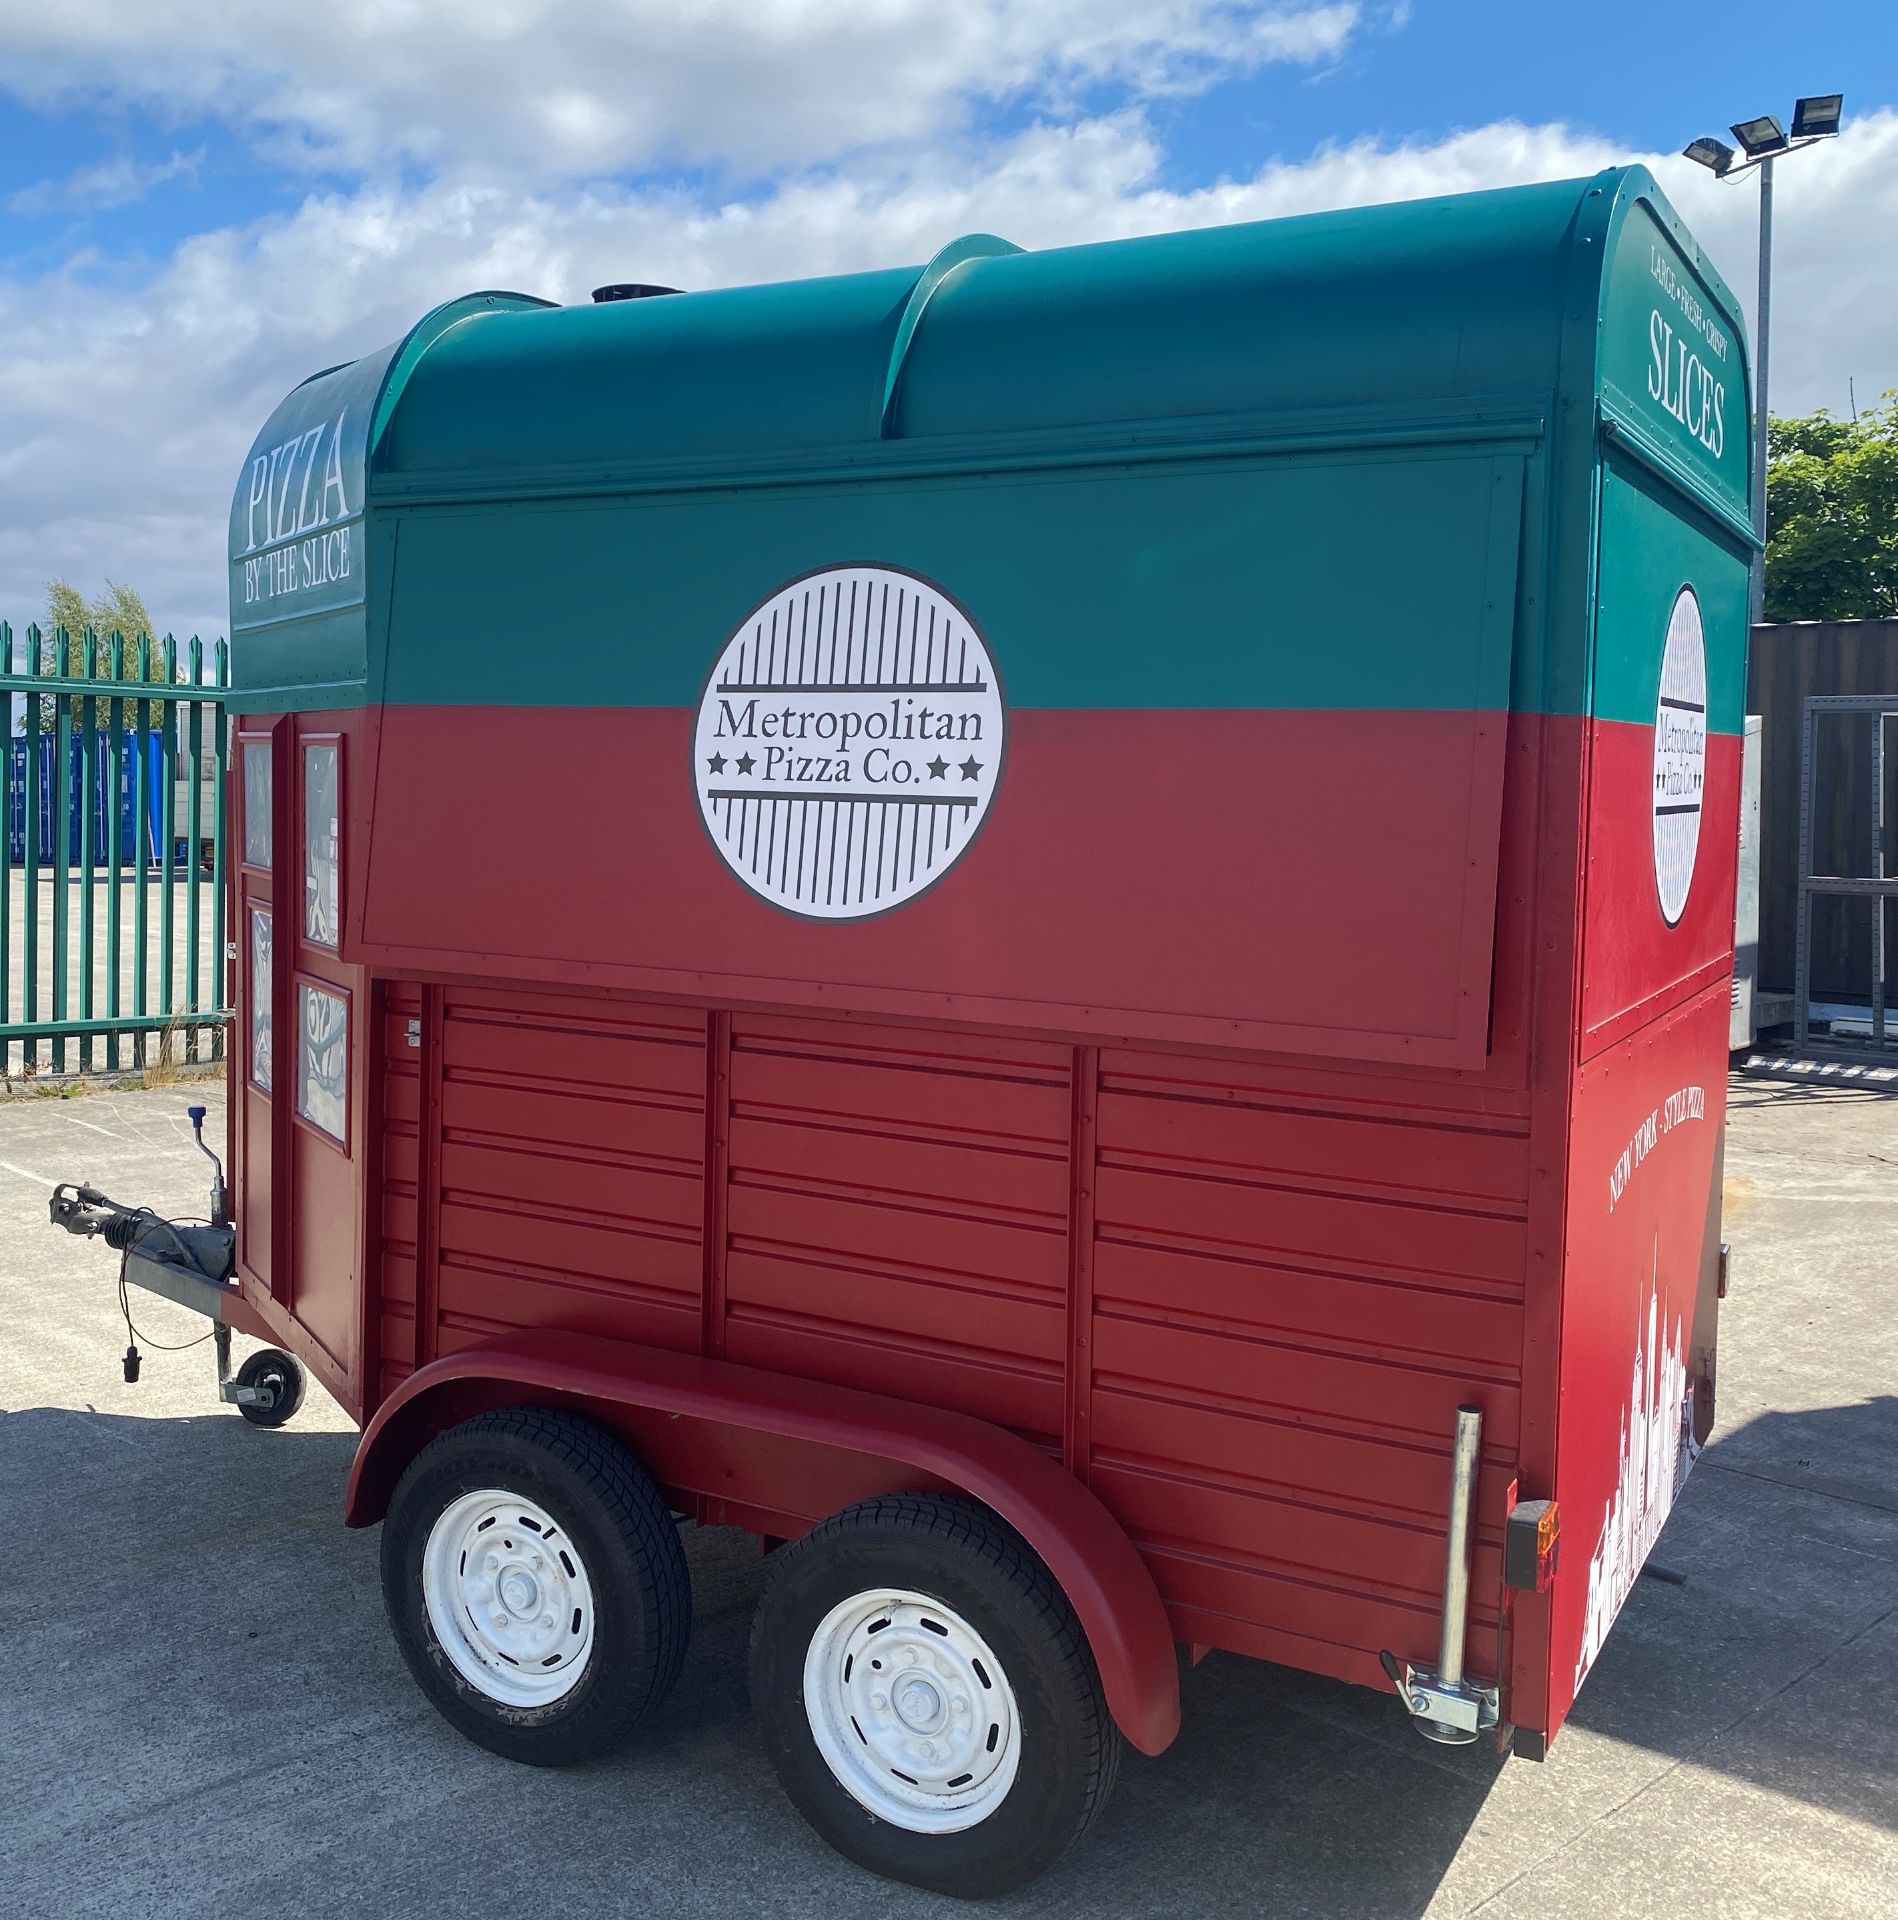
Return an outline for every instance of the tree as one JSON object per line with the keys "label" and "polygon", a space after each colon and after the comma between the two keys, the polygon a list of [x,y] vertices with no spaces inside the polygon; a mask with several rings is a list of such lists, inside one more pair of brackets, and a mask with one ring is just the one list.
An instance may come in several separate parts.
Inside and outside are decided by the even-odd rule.
{"label": "tree", "polygon": [[1824,409],[1806,417],[1769,421],[1766,619],[1774,621],[1898,617],[1898,392],[1892,392],[1855,421],[1836,420]]}
{"label": "tree", "polygon": [[[112,681],[112,640],[115,633],[122,641],[122,671],[118,679],[138,680],[138,643],[141,637],[152,638],[152,623],[141,594],[127,583],[106,580],[104,593],[90,605],[71,583],[57,578],[48,583],[46,617],[41,636],[38,672],[73,678],[87,677],[86,642],[89,629],[96,639],[94,679]],[[151,640],[144,679],[147,684],[164,684],[167,679],[162,653],[155,639]],[[51,695],[41,697],[41,731],[51,731],[56,724],[56,703]],[[149,702],[146,726],[156,728],[165,724],[165,703]],[[100,725],[109,724],[108,713],[100,712]],[[59,638],[64,633],[64,658]],[[18,728],[24,730],[24,712]]]}

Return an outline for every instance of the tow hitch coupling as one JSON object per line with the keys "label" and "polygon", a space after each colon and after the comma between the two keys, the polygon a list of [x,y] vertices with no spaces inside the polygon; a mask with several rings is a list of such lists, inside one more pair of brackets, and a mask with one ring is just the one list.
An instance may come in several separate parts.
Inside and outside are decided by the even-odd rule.
{"label": "tow hitch coupling", "polygon": [[232,1320],[247,1332],[256,1331],[256,1315],[245,1307],[236,1278],[236,1234],[229,1218],[221,1164],[202,1140],[203,1107],[192,1107],[190,1114],[198,1145],[213,1162],[212,1217],[209,1225],[180,1224],[145,1208],[127,1207],[87,1184],[63,1183],[55,1188],[48,1207],[52,1224],[83,1238],[99,1237],[120,1256],[120,1300],[130,1339],[122,1365],[127,1383],[139,1379],[140,1355],[127,1290],[137,1287],[211,1320],[220,1401],[235,1405],[252,1425],[279,1426],[289,1419],[301,1403],[306,1382],[300,1364],[289,1355],[268,1346],[248,1356],[233,1378],[230,1366]]}

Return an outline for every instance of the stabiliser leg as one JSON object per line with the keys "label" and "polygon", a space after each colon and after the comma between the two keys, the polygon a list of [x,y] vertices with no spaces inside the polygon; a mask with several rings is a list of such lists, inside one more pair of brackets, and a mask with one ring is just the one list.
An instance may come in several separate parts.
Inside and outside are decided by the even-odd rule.
{"label": "stabiliser leg", "polygon": [[1464,1405],[1458,1409],[1452,1444],[1452,1474],[1447,1523],[1444,1589],[1438,1660],[1435,1669],[1413,1667],[1384,1650],[1379,1658],[1420,1734],[1438,1744],[1468,1744],[1499,1723],[1499,1689],[1468,1681],[1463,1672],[1464,1646],[1468,1612],[1474,1500],[1479,1460],[1482,1416],[1479,1408]]}

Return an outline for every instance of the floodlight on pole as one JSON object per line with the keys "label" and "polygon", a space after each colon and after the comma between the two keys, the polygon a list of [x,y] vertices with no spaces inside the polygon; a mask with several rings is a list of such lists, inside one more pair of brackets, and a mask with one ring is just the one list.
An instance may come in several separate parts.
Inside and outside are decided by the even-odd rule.
{"label": "floodlight on pole", "polygon": [[1731,130],[1749,160],[1759,161],[1786,149],[1789,143],[1785,130],[1776,116],[1767,115],[1732,124]]}
{"label": "floodlight on pole", "polygon": [[1757,169],[1760,177],[1760,224],[1757,327],[1755,336],[1752,499],[1754,530],[1761,545],[1751,575],[1751,621],[1757,625],[1764,616],[1764,544],[1766,536],[1766,469],[1768,446],[1768,388],[1774,164],[1778,158],[1838,134],[1842,122],[1842,94],[1803,96],[1796,103],[1790,137],[1777,117],[1768,114],[1732,124],[1731,130],[1745,158],[1717,138],[1701,137],[1684,149],[1684,155],[1723,179],[1737,179]]}
{"label": "floodlight on pole", "polygon": [[1801,97],[1796,103],[1791,137],[1796,141],[1828,137],[1838,134],[1842,112],[1842,94]]}

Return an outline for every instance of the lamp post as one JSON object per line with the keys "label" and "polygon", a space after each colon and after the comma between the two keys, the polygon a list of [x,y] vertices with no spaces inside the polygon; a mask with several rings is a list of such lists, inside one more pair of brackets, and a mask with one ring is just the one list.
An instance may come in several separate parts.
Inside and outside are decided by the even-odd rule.
{"label": "lamp post", "polygon": [[1731,129],[1742,153],[1711,137],[1698,138],[1684,150],[1685,156],[1708,168],[1718,179],[1737,179],[1756,169],[1760,175],[1758,297],[1754,376],[1752,509],[1755,533],[1761,545],[1751,576],[1751,623],[1763,620],[1765,587],[1766,489],[1774,165],[1780,157],[1836,135],[1841,128],[1842,94],[1801,97],[1797,102],[1790,136],[1777,118],[1769,115],[1734,123]]}

